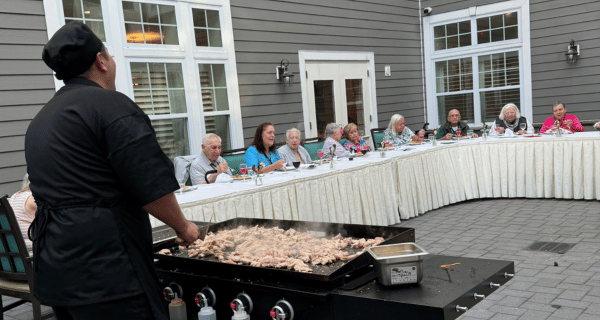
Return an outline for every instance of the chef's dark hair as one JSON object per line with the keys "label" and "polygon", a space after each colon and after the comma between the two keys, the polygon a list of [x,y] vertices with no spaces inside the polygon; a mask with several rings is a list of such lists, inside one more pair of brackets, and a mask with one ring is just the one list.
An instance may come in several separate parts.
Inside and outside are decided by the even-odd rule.
{"label": "chef's dark hair", "polygon": [[[273,124],[269,122],[264,122],[258,126],[252,143],[251,146],[255,146],[256,149],[260,152],[264,152],[265,148],[265,147],[262,140],[262,132],[265,131],[268,126],[273,126]],[[269,153],[274,152],[276,148],[274,143],[269,149]]]}

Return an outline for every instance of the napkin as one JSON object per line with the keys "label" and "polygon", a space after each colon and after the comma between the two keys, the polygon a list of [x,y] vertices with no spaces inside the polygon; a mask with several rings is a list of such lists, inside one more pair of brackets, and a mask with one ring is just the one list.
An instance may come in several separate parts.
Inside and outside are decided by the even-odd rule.
{"label": "napkin", "polygon": [[513,131],[514,130],[509,129],[511,128],[506,128],[504,134],[504,136],[511,137],[509,136],[513,136],[515,135]]}
{"label": "napkin", "polygon": [[222,173],[218,175],[215,181],[215,183],[223,183],[230,182],[234,179],[226,173]]}

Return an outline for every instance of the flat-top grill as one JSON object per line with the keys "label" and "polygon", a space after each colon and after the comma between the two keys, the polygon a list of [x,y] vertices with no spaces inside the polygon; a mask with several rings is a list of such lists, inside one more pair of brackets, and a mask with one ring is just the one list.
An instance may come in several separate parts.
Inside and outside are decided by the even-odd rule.
{"label": "flat-top grill", "polygon": [[[205,275],[214,275],[218,276],[229,275],[239,278],[277,280],[301,283],[307,285],[307,281],[316,286],[336,286],[345,283],[346,275],[353,271],[363,268],[371,263],[372,259],[366,251],[362,254],[350,260],[340,261],[325,265],[308,265],[314,270],[310,274],[287,269],[276,269],[268,267],[255,267],[247,265],[234,265],[221,262],[214,256],[189,258],[186,251],[179,251],[177,243],[173,239],[155,246],[155,252],[167,248],[172,250],[173,255],[169,256],[155,253],[155,258],[161,261],[165,265],[170,265],[182,271],[196,273],[199,269]],[[390,244],[414,241],[414,229],[406,228],[373,226],[279,220],[238,218],[211,225],[209,231],[215,233],[222,230],[234,229],[240,226],[252,227],[257,226],[267,228],[278,227],[284,230],[293,229],[310,233],[318,237],[333,237],[340,234],[344,237],[351,237],[357,239],[364,238],[369,239],[377,237],[385,238],[383,244]],[[364,250],[362,249],[345,249],[350,255]]]}
{"label": "flat-top grill", "polygon": [[[187,309],[188,319],[197,319],[199,309],[196,305],[196,294],[208,287],[215,292],[216,300],[214,308],[219,319],[229,319],[232,315],[232,301],[241,295],[251,298],[253,306],[248,310],[252,319],[269,319],[276,306],[293,306],[295,320],[346,320],[372,318],[377,319],[393,319],[397,318],[443,320],[455,319],[510,279],[514,273],[514,262],[436,255],[425,256],[423,262],[424,273],[421,283],[386,287],[376,279],[371,256],[367,251],[351,260],[322,267],[311,266],[314,273],[302,273],[290,270],[227,264],[210,259],[188,258],[184,253],[171,256],[155,254],[157,271],[163,287],[180,286]],[[384,237],[386,244],[414,242],[415,233],[413,228],[403,228],[291,221],[239,218],[211,225],[210,232],[246,226],[277,227],[284,229],[294,228],[299,231],[311,231],[323,236],[332,237],[340,233],[345,237],[362,238]],[[155,244],[155,252],[165,248],[177,247],[174,239]],[[460,263],[448,269],[439,267],[456,263]],[[164,237],[164,229],[156,233]]]}

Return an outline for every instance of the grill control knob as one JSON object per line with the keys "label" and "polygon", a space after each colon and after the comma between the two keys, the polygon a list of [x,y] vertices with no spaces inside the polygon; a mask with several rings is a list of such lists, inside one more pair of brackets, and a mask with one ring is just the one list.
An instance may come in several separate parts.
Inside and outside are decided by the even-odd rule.
{"label": "grill control knob", "polygon": [[504,274],[504,278],[514,277],[514,274],[510,274],[506,272]]}
{"label": "grill control knob", "polygon": [[201,308],[208,307],[213,307],[216,303],[216,296],[214,292],[210,287],[206,286],[200,292],[196,294],[195,301],[196,305]]}
{"label": "grill control knob", "polygon": [[249,315],[253,308],[253,304],[251,298],[246,293],[242,292],[243,293],[238,294],[236,298],[229,304],[234,313],[232,320],[251,320]]}
{"label": "grill control knob", "polygon": [[490,282],[490,288],[498,288],[502,285],[499,284],[495,284],[497,283]]}
{"label": "grill control knob", "polygon": [[475,300],[480,299],[484,299],[485,297],[485,295],[481,294],[474,293],[473,296],[473,297]]}
{"label": "grill control knob", "polygon": [[462,307],[458,305],[457,304],[455,308],[456,312],[465,311],[465,313],[468,309],[468,307]]}
{"label": "grill control knob", "polygon": [[270,315],[273,320],[293,320],[294,316],[294,312],[292,307],[290,303],[283,299],[277,302],[270,312]]}
{"label": "grill control knob", "polygon": [[169,301],[179,298],[182,298],[183,292],[181,287],[178,283],[174,282],[171,282],[167,288],[166,286],[163,290],[163,294],[166,300]]}

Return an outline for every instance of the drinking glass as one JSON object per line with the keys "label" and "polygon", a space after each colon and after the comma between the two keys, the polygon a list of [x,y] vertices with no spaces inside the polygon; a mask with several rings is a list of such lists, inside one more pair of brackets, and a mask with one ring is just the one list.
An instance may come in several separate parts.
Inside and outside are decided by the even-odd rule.
{"label": "drinking glass", "polygon": [[459,129],[455,131],[455,132],[457,136],[457,137],[461,137],[461,135],[462,131]]}
{"label": "drinking glass", "polygon": [[467,135],[469,139],[471,139],[473,135],[474,131],[470,129],[468,130],[467,131]]}
{"label": "drinking glass", "polygon": [[246,164],[240,164],[239,169],[239,170],[243,177],[243,181],[245,182],[246,180],[246,176],[248,169]]}
{"label": "drinking glass", "polygon": [[182,177],[177,177],[178,182],[180,186],[179,193],[179,194],[183,194],[183,191],[185,187],[186,179],[183,175]]}
{"label": "drinking glass", "polygon": [[324,149],[319,149],[318,151],[318,155],[320,159],[321,164],[322,163],[322,159],[324,155]]}
{"label": "drinking glass", "polygon": [[296,161],[298,160],[294,161],[293,162],[293,166],[295,167],[296,171],[297,171],[300,166],[300,161]]}
{"label": "drinking glass", "polygon": [[521,123],[519,127],[520,127],[521,130],[525,131],[527,124],[525,123]]}

